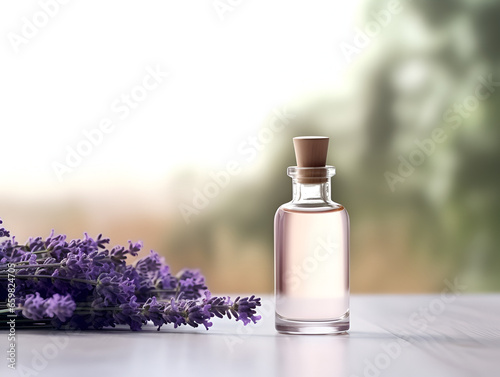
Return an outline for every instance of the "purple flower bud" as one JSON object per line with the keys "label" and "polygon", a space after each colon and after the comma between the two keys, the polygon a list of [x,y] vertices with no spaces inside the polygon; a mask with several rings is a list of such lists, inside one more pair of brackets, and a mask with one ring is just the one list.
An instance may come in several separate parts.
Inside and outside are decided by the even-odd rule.
{"label": "purple flower bud", "polygon": [[34,294],[28,294],[23,304],[22,314],[27,318],[35,320],[40,320],[44,318],[45,314],[45,307],[46,301],[42,298],[38,292]]}
{"label": "purple flower bud", "polygon": [[96,293],[102,297],[106,305],[115,305],[129,302],[129,301],[135,290],[135,285],[129,279],[125,279],[119,274],[115,272],[111,273],[104,273],[99,276],[97,285],[96,286]]}
{"label": "purple flower bud", "polygon": [[56,317],[62,322],[66,321],[67,319],[71,317],[76,307],[74,300],[68,294],[63,296],[58,294],[54,294],[51,298],[47,299],[45,305],[45,312],[46,316],[51,317]]}
{"label": "purple flower bud", "polygon": [[[0,238],[3,237],[10,237],[10,233],[9,231],[2,227],[0,227]],[[3,223],[1,219],[0,220],[0,224],[2,224]]]}
{"label": "purple flower bud", "polygon": [[143,323],[147,322],[146,321],[145,317],[141,314],[141,310],[136,297],[132,296],[129,302],[121,304],[116,312],[112,313],[114,318],[118,324],[128,324],[133,331],[137,331],[141,329]]}
{"label": "purple flower bud", "polygon": [[255,323],[262,318],[258,315],[256,315],[256,310],[255,310],[257,306],[261,306],[260,298],[256,298],[253,294],[250,298],[246,297],[241,299],[238,297],[235,301],[233,305],[234,310],[237,312],[237,320],[241,320],[245,326],[251,322]]}

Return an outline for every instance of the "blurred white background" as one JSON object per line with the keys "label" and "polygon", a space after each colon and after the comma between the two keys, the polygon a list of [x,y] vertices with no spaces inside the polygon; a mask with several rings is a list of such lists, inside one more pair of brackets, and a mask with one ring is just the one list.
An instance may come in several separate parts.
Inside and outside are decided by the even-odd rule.
{"label": "blurred white background", "polygon": [[[262,1],[221,2],[227,4],[227,9],[212,1],[185,2],[175,1],[68,1],[67,5],[55,1],[4,2],[0,3],[0,23],[4,37],[0,49],[1,154],[2,161],[0,193],[23,197],[63,195],[69,191],[84,191],[125,184],[151,193],[175,166],[192,165],[222,168],[236,152],[236,146],[259,129],[271,110],[298,96],[336,82],[348,65],[338,47],[338,40],[352,32],[350,23],[355,6],[354,2],[311,1],[306,2]],[[63,183],[59,182],[52,166],[53,161],[64,163],[68,146],[75,148],[86,130],[97,128],[102,118],[110,118],[117,126],[71,173],[63,174]],[[143,81],[146,66],[159,67],[171,75],[122,121],[110,105]],[[11,33],[23,38],[27,19],[39,30],[32,38],[21,41]],[[48,4],[52,10],[47,22],[38,12],[46,12],[40,3]]]}

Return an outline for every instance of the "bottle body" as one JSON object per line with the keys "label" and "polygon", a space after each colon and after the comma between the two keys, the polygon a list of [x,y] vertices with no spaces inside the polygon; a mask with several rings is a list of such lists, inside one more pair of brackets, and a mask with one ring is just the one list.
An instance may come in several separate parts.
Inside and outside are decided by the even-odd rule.
{"label": "bottle body", "polygon": [[281,206],[277,211],[275,217],[275,280],[276,330],[286,333],[322,334],[343,332],[349,329],[349,216],[344,207],[330,200],[329,195],[329,179],[323,183],[302,183],[294,178],[294,200]]}

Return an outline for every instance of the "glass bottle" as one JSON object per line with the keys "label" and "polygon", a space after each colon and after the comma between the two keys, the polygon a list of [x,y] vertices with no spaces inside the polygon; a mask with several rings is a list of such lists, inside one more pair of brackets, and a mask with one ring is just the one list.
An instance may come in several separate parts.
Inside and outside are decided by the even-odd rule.
{"label": "glass bottle", "polygon": [[275,321],[276,328],[279,332],[297,334],[325,334],[343,332],[349,330],[349,217],[346,208],[330,199],[330,178],[335,175],[335,167],[325,165],[328,146],[328,137],[301,137],[294,140],[298,166],[289,167],[287,172],[293,181],[293,200],[280,206],[275,215]]}

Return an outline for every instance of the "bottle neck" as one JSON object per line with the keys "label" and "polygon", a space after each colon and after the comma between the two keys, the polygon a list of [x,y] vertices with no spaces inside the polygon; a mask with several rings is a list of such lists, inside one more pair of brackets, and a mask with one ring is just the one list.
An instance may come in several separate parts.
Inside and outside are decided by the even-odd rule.
{"label": "bottle neck", "polygon": [[330,178],[326,178],[324,183],[300,183],[297,179],[293,179],[293,197],[292,202],[293,204],[311,206],[320,206],[324,204],[328,204],[332,203],[331,199],[330,190]]}

